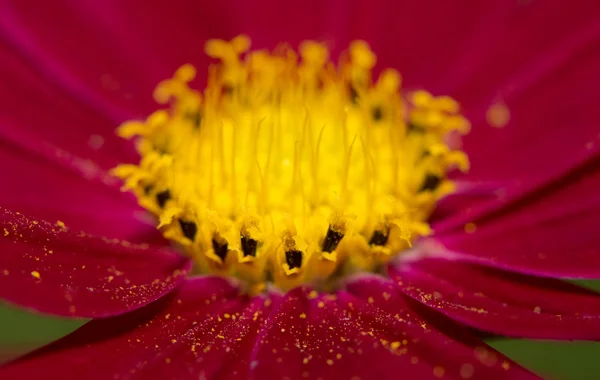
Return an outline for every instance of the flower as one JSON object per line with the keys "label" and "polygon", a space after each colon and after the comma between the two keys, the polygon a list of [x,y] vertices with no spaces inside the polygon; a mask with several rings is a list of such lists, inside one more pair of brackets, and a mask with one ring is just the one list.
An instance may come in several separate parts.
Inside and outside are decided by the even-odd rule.
{"label": "flower", "polygon": [[[504,336],[598,340],[600,303],[597,295],[556,278],[591,278],[599,276],[598,239],[593,232],[597,223],[598,198],[594,191],[600,177],[597,166],[598,135],[591,95],[597,84],[597,54],[590,46],[598,39],[594,12],[575,7],[563,13],[558,2],[480,5],[493,16],[493,25],[507,30],[483,29],[481,34],[471,34],[475,14],[451,7],[439,10],[439,16],[416,4],[386,5],[402,12],[389,12],[384,6],[354,10],[364,24],[364,36],[380,54],[380,60],[402,69],[405,89],[418,83],[436,93],[454,93],[474,127],[463,143],[473,165],[467,177],[457,179],[457,192],[443,200],[429,221],[436,233],[415,242],[411,253],[400,255],[388,268],[389,277],[363,276],[347,282],[335,294],[297,287],[284,294],[269,290],[251,296],[241,292],[238,283],[217,276],[187,277],[191,263],[164,244],[145,214],[138,212],[133,199],[115,191],[120,184],[105,173],[121,162],[137,162],[135,155],[107,131],[119,121],[128,119],[127,104],[152,84],[138,78],[167,77],[159,59],[139,59],[145,48],[136,37],[145,20],[133,27],[133,14],[115,13],[116,5],[109,2],[96,5],[96,21],[129,28],[121,36],[137,42],[109,41],[110,32],[80,27],[60,43],[79,40],[98,42],[93,62],[56,43],[56,34],[34,32],[47,18],[24,13],[20,3],[2,9],[3,54],[2,79],[20,84],[1,96],[8,106],[2,119],[3,173],[12,186],[2,188],[0,294],[6,300],[44,312],[67,316],[97,317],[75,333],[0,369],[3,379],[45,374],[47,377],[63,377],[67,367],[70,377],[146,377],[146,378],[396,378],[400,374],[414,378],[533,378],[536,377],[481,342],[477,330]],[[287,9],[294,19],[278,17],[278,4],[243,12],[246,5],[237,5],[241,16],[254,12],[261,18],[244,17],[240,24],[260,45],[272,45],[273,32],[265,33],[265,22],[286,31],[275,36],[294,43],[312,37],[297,25],[314,25],[318,37],[333,34],[336,45],[346,40],[333,29],[346,30],[339,13],[348,9],[330,9],[333,22],[324,22],[327,14],[304,4],[303,11]],[[168,38],[152,38],[152,56],[165,59],[164,66],[203,59],[189,59],[186,47],[198,41],[191,26],[198,26],[193,4],[187,4],[180,17],[168,18],[168,11],[176,12],[176,3],[166,9],[145,8],[150,16],[156,11],[149,33],[171,33]],[[123,44],[120,57],[135,57],[135,66],[126,66],[127,58],[114,63],[108,76],[95,57],[115,57],[107,53]],[[375,38],[387,22],[398,49],[380,49],[391,42]],[[509,123],[500,130],[481,126],[488,103],[497,104],[487,114],[493,125]],[[132,108],[135,116],[149,113],[143,102]],[[215,21],[210,9],[202,9],[208,26]],[[95,78],[101,77],[104,92],[93,91]],[[405,22],[383,16],[408,17]],[[540,26],[557,19],[551,29]],[[84,33],[99,33],[96,40]],[[60,13],[59,4],[49,10]]]}

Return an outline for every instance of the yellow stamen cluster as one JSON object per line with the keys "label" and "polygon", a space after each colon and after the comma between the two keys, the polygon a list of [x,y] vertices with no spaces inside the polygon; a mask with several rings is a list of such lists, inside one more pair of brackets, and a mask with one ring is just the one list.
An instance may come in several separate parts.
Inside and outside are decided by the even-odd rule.
{"label": "yellow stamen cluster", "polygon": [[459,105],[449,97],[435,97],[424,91],[402,94],[400,73],[387,69],[374,81],[371,73],[377,59],[364,41],[353,42],[336,67],[330,60],[326,46],[318,42],[304,41],[297,53],[285,45],[271,51],[248,51],[251,42],[244,35],[230,41],[212,40],[205,45],[206,54],[220,61],[209,68],[208,83],[203,94],[190,88],[187,84],[196,77],[194,67],[183,65],[173,77],[159,84],[154,94],[157,101],[170,107],[154,112],[144,121],[129,121],[120,126],[118,133],[125,138],[135,137],[141,159],[138,165],[119,165],[113,172],[126,181],[124,188],[135,192],[140,204],[159,219],[159,228],[166,237],[180,243],[197,262],[201,271],[240,277],[255,291],[271,281],[283,290],[304,282],[327,288],[339,278],[353,272],[378,270],[382,264],[410,245],[412,240],[431,233],[427,220],[437,200],[453,191],[453,183],[446,177],[452,167],[468,170],[468,160],[464,153],[451,147],[452,134],[468,132],[469,124],[459,113]]}

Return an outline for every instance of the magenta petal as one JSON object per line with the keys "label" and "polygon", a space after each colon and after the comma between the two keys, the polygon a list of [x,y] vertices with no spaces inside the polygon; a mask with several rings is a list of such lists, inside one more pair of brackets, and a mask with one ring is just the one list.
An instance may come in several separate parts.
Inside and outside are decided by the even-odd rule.
{"label": "magenta petal", "polygon": [[[467,177],[472,182],[489,181],[501,184],[493,194],[495,199],[485,204],[474,204],[453,209],[456,214],[436,224],[436,231],[446,233],[452,229],[461,228],[465,223],[518,201],[545,187],[554,187],[572,172],[588,166],[587,170],[597,173],[600,139],[597,126],[600,112],[594,101],[600,76],[597,68],[600,63],[600,51],[597,47],[600,40],[600,25],[596,12],[591,24],[583,24],[556,42],[549,52],[541,54],[538,62],[524,69],[496,95],[504,100],[511,112],[511,121],[506,127],[499,129],[487,126],[483,119],[486,107],[469,111],[473,124],[472,133],[465,138],[465,149],[471,160],[472,168]],[[589,197],[593,196],[593,190],[588,189]]]}
{"label": "magenta petal", "polygon": [[76,233],[60,226],[29,218],[19,213],[0,208],[0,297],[11,302],[40,311],[59,315],[85,317],[99,317],[117,314],[138,308],[153,301],[169,292],[183,280],[190,267],[189,260],[168,249],[152,247],[147,244],[133,244],[123,240],[94,237],[81,233]]}
{"label": "magenta petal", "polygon": [[124,378],[128,377],[166,379],[245,379],[250,365],[248,359],[253,348],[257,332],[263,323],[269,309],[267,299],[260,297],[249,298],[240,295],[238,289],[226,279],[215,277],[197,277],[185,282],[176,290],[152,304],[128,314],[90,322],[70,335],[26,357],[0,369],[0,379],[34,378],[42,372],[47,379],[64,379],[66,367],[70,377],[91,379]]}
{"label": "magenta petal", "polygon": [[83,230],[91,234],[123,239],[134,242],[162,242],[161,236],[155,228],[156,223],[140,209],[130,195],[119,191],[119,186],[115,178],[109,178],[107,173],[87,162],[88,174],[86,178],[73,167],[59,165],[40,154],[31,154],[0,141],[0,160],[3,164],[0,170],[0,175],[9,185],[0,187],[0,205],[6,208],[16,210],[36,218],[55,222],[59,220],[75,230]]}
{"label": "magenta petal", "polygon": [[[108,117],[106,111],[86,102],[83,97],[63,91],[60,87],[64,84],[56,77],[44,77],[38,71],[43,62],[29,61],[20,54],[21,45],[10,46],[7,41],[13,37],[2,30],[6,25],[1,25],[0,33],[4,38],[0,39],[0,75],[4,84],[0,89],[0,100],[3,106],[0,116],[0,139],[35,150],[45,148],[41,142],[71,153],[86,160],[91,160],[102,168],[107,169],[125,160],[136,158],[132,144],[118,137],[115,132],[119,122],[130,115]],[[7,8],[4,4],[0,8]]]}
{"label": "magenta petal", "polygon": [[424,243],[420,249],[436,253],[445,252],[461,259],[521,272],[553,277],[594,278],[600,277],[600,235],[597,230],[600,223],[600,194],[597,190],[600,186],[600,161],[596,160],[549,187],[506,206],[505,208],[472,220],[476,227],[473,233],[458,232],[454,234],[437,236],[436,240],[444,247],[436,246],[435,242]]}
{"label": "magenta petal", "polygon": [[[438,325],[419,318],[412,310],[408,313],[402,300],[396,303],[389,298],[388,309],[375,307],[385,297],[399,298],[397,291],[389,281],[387,287],[362,282],[351,287],[351,293],[343,291],[335,295],[316,295],[303,289],[296,289],[287,294],[271,313],[261,334],[252,361],[251,379],[283,378],[296,379],[310,378],[339,379],[396,379],[400,377],[414,379],[435,379],[442,375],[446,378],[460,378],[461,373],[475,379],[532,379],[537,378],[465,332],[461,327],[453,326],[455,330],[440,331]],[[374,290],[373,296],[379,297],[375,305],[353,293],[355,287],[357,292]]]}
{"label": "magenta petal", "polygon": [[[1,379],[18,379],[34,377],[41,372],[48,379],[63,379],[67,367],[71,377],[99,379],[134,376],[138,378],[181,379],[246,379],[255,380],[288,378],[292,380],[307,378],[342,379],[361,378],[397,379],[400,373],[409,378],[434,379],[443,372],[446,378],[457,378],[461,375],[477,379],[532,379],[537,378],[452,323],[443,326],[431,319],[419,319],[414,308],[407,314],[404,302],[391,302],[401,297],[390,281],[386,286],[356,283],[356,295],[345,292],[334,295],[317,295],[299,287],[281,298],[277,296],[248,298],[239,294],[238,289],[224,278],[202,277],[189,280],[175,291],[152,304],[131,313],[107,319],[92,321],[69,336],[0,369]],[[389,291],[391,299],[380,308],[381,295]],[[372,306],[363,292],[379,297]]]}
{"label": "magenta petal", "polygon": [[472,327],[499,335],[529,338],[560,339],[585,339],[600,340],[600,294],[585,289],[559,280],[538,278],[444,259],[424,259],[408,263],[401,263],[389,268],[390,275],[404,293],[452,318]]}

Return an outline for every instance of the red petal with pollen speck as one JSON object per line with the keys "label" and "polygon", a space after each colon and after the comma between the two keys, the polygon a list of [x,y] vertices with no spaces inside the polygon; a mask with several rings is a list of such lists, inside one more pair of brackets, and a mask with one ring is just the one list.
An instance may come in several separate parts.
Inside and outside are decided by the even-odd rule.
{"label": "red petal with pollen speck", "polygon": [[[353,297],[362,301],[356,311],[364,320],[388,325],[385,331],[390,336],[382,338],[390,342],[396,339],[401,343],[398,361],[409,361],[413,367],[421,366],[424,374],[422,377],[418,375],[420,370],[403,369],[403,373],[416,374],[408,378],[439,378],[440,370],[436,371],[436,367],[444,368],[444,378],[459,379],[538,379],[536,376],[488,346],[482,341],[455,323],[407,298],[392,281],[376,276],[364,276],[345,285],[350,296],[345,300],[351,302]],[[385,321],[385,314],[393,316],[394,324]],[[434,370],[434,376],[427,375],[427,370]],[[415,364],[414,356],[418,359]],[[395,372],[395,376],[402,372]]]}
{"label": "red petal with pollen speck", "polygon": [[155,300],[170,291],[183,280],[189,269],[189,260],[170,250],[144,245],[135,245],[125,241],[94,237],[71,231],[44,221],[38,221],[8,210],[0,209],[0,297],[8,301],[40,311],[59,315],[85,317],[99,317],[117,314],[138,308]]}
{"label": "red petal with pollen speck", "polygon": [[[344,379],[395,379],[399,376],[414,379],[459,378],[461,370],[475,379],[532,379],[537,378],[491,349],[458,326],[443,326],[432,319],[423,319],[413,307],[406,304],[390,282],[362,280],[348,287],[350,292],[343,291],[333,295],[313,295],[306,290],[296,289],[287,294],[271,313],[265,327],[261,333],[253,358],[254,368],[251,373],[250,379],[280,378],[301,379],[305,378]],[[377,307],[384,293],[395,299],[385,302],[388,309]],[[363,295],[369,292],[378,297],[377,303],[371,304]],[[480,359],[485,356],[484,364]]]}
{"label": "red petal with pollen speck", "polygon": [[495,269],[441,259],[425,259],[390,267],[390,275],[404,293],[454,319],[473,327],[500,335],[530,338],[557,339],[585,339],[600,340],[600,294],[585,289],[559,280],[538,278],[506,272]]}
{"label": "red petal with pollen speck", "polygon": [[[0,139],[35,152],[46,154],[49,160],[61,161],[61,157],[54,151],[47,149],[53,147],[90,161],[105,170],[121,162],[135,159],[136,155],[132,144],[118,137],[115,131],[121,120],[134,116],[129,114],[109,116],[107,110],[96,106],[83,96],[71,93],[61,87],[65,84],[58,78],[41,74],[39,70],[44,63],[30,59],[20,51],[24,46],[8,44],[13,35],[7,35],[3,24],[0,33],[4,38],[0,39],[0,75],[4,84],[0,89],[0,100],[3,105],[0,121]],[[0,5],[0,12],[8,5]]]}
{"label": "red petal with pollen speck", "polygon": [[240,295],[239,290],[224,278],[212,277],[195,277],[185,282],[176,290],[152,304],[131,313],[111,318],[92,321],[70,335],[12,364],[0,369],[0,378],[5,379],[27,378],[43,372],[48,379],[63,379],[66,367],[69,371],[69,378],[104,379],[117,376],[164,379],[245,379],[250,365],[249,360],[257,334],[269,313],[270,301],[263,297],[250,298]]}
{"label": "red petal with pollen speck", "polygon": [[39,154],[28,153],[19,148],[0,141],[0,160],[3,164],[0,168],[0,177],[5,179],[10,186],[0,186],[0,203],[3,207],[19,211],[36,218],[55,222],[59,220],[75,230],[84,230],[91,234],[123,239],[134,242],[156,243],[160,244],[164,242],[161,235],[156,229],[156,222],[138,207],[131,195],[120,192],[116,178],[110,178],[113,182],[108,185],[102,181],[108,179],[108,174],[97,168],[96,176],[92,178],[82,178],[81,174],[76,172],[76,168],[58,165]]}
{"label": "red petal with pollen speck", "polygon": [[533,192],[556,186],[565,177],[598,159],[600,150],[600,136],[597,121],[600,117],[600,111],[595,102],[600,75],[597,68],[600,64],[600,19],[595,11],[595,25],[582,25],[583,30],[577,30],[565,36],[547,52],[541,55],[538,64],[543,73],[536,73],[534,68],[526,67],[515,79],[515,83],[505,85],[519,87],[511,90],[504,100],[511,113],[511,120],[505,128],[497,129],[487,126],[482,119],[484,111],[470,115],[474,125],[471,134],[465,137],[465,150],[469,155],[473,168],[464,179],[476,184],[480,181],[490,181],[498,184],[496,191],[490,191],[492,201],[482,202],[475,193],[470,206],[467,201],[455,205],[453,213],[447,213],[446,220],[437,220],[434,226],[437,232],[445,234],[460,228],[466,223],[531,196]]}
{"label": "red petal with pollen speck", "polygon": [[[174,379],[271,379],[287,377],[292,380],[307,378],[326,378],[397,379],[399,373],[410,378],[435,379],[443,374],[446,378],[499,379],[532,379],[537,378],[452,323],[444,325],[428,316],[423,320],[411,309],[410,315],[406,313],[406,305],[392,283],[377,284],[366,281],[350,286],[351,293],[344,292],[334,296],[313,295],[304,289],[296,289],[284,296],[252,297],[241,296],[233,285],[224,279],[212,277],[192,278],[175,291],[154,303],[131,313],[107,319],[92,321],[69,336],[0,369],[2,379],[18,379],[42,373],[49,379],[63,379],[65,367],[69,369],[69,376],[102,379],[116,376],[127,377]],[[384,292],[394,298],[380,307],[381,296]],[[367,296],[380,296],[373,305],[367,301]]]}
{"label": "red petal with pollen speck", "polygon": [[[597,190],[600,186],[600,160],[595,160],[568,175],[549,187],[533,194],[498,211],[473,220],[475,227],[475,232],[436,236],[436,240],[452,255],[462,260],[475,262],[521,272],[553,277],[596,278],[600,277],[600,235],[597,230],[600,223],[600,194]],[[434,253],[444,252],[442,248],[433,244],[423,244],[422,249]]]}
{"label": "red petal with pollen speck", "polygon": [[117,137],[114,130],[119,123],[108,119],[81,103],[56,90],[46,78],[41,77],[5,45],[6,41],[0,38],[0,76],[5,83],[0,89],[0,98],[4,106],[0,112],[0,177],[11,186],[0,187],[0,204],[5,207],[21,211],[35,217],[52,221],[60,220],[78,229],[83,229],[90,233],[134,240],[156,241],[158,236],[148,224],[132,218],[132,213],[137,207],[131,196],[119,192],[120,181],[107,173],[106,169],[132,156],[133,145]]}

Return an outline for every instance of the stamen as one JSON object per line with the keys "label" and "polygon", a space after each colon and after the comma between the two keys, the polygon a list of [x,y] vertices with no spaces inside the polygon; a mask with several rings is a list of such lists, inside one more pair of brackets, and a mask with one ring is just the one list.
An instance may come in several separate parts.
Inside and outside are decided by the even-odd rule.
{"label": "stamen", "polygon": [[449,143],[457,134],[469,132],[469,122],[459,114],[459,104],[447,96],[435,96],[425,91],[404,92],[400,74],[394,70],[383,70],[377,78],[372,74],[377,58],[364,41],[353,42],[336,65],[330,61],[327,46],[310,40],[301,44],[298,54],[285,45],[270,51],[249,52],[250,40],[244,35],[230,41],[210,40],[205,47],[206,54],[220,61],[209,68],[206,89],[200,92],[189,87],[196,74],[195,69],[186,63],[172,77],[160,83],[154,92],[155,100],[168,108],[152,113],[146,120],[125,122],[117,131],[125,139],[134,138],[141,159],[137,165],[123,164],[114,169],[112,173],[124,180],[123,190],[133,191],[142,206],[156,217],[159,228],[166,238],[176,241],[206,272],[236,276],[249,284],[248,288],[263,288],[268,280],[284,290],[305,283],[331,288],[344,275],[380,267],[395,255],[400,254],[416,240],[433,232],[426,221],[438,201],[455,189],[447,174],[455,168],[465,171],[470,167],[466,155]]}
{"label": "stamen", "polygon": [[256,255],[257,245],[259,243],[255,240],[251,238],[242,235],[241,238],[241,244],[242,250],[244,257],[249,256],[255,257]]}
{"label": "stamen", "polygon": [[286,261],[290,269],[299,268],[302,266],[302,252],[297,250],[295,250],[285,251]]}
{"label": "stamen", "polygon": [[171,195],[168,189],[166,190],[164,190],[156,194],[156,201],[160,208],[164,208],[167,201],[171,199]]}
{"label": "stamen", "polygon": [[436,175],[427,173],[425,177],[421,187],[420,186],[419,192],[428,191],[435,191],[439,186],[441,182],[441,178]]}
{"label": "stamen", "polygon": [[213,237],[212,240],[212,244],[213,250],[216,256],[218,256],[221,260],[221,262],[224,262],[226,258],[228,251],[228,243],[226,242],[220,241],[219,237]]}
{"label": "stamen", "polygon": [[339,243],[342,239],[344,235],[341,232],[335,231],[330,225],[322,245],[322,252],[333,252],[337,247]]}
{"label": "stamen", "polygon": [[375,230],[372,235],[370,240],[369,241],[369,245],[374,245],[383,246],[387,243],[388,239],[388,234],[383,232],[379,230]]}
{"label": "stamen", "polygon": [[185,237],[191,241],[194,241],[197,233],[197,227],[195,222],[181,220],[180,218],[179,222],[181,229],[182,232]]}

